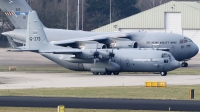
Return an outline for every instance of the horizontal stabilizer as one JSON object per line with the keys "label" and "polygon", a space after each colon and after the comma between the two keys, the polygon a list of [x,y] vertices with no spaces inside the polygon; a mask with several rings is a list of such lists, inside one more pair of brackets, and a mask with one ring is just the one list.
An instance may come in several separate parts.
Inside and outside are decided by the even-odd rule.
{"label": "horizontal stabilizer", "polygon": [[83,52],[81,50],[77,49],[54,49],[56,50],[52,49],[50,50],[43,50],[38,52],[43,53],[47,53],[60,54],[77,54]]}
{"label": "horizontal stabilizer", "polygon": [[6,50],[9,52],[38,52],[38,50],[29,50],[31,49],[28,50],[16,49],[12,50]]}

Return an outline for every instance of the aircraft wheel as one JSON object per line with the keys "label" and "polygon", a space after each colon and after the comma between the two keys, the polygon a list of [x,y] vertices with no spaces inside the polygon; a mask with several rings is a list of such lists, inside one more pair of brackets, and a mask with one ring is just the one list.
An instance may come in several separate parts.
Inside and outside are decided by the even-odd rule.
{"label": "aircraft wheel", "polygon": [[114,75],[119,75],[119,72],[113,72]]}
{"label": "aircraft wheel", "polygon": [[185,67],[185,63],[183,63],[182,62],[181,67]]}
{"label": "aircraft wheel", "polygon": [[188,63],[184,62],[180,65],[183,67],[188,67]]}
{"label": "aircraft wheel", "polygon": [[161,76],[166,76],[167,74],[167,72],[160,72]]}
{"label": "aircraft wheel", "polygon": [[106,72],[102,72],[99,74],[103,75],[106,75]]}
{"label": "aircraft wheel", "polygon": [[108,72],[105,74],[110,75],[112,74],[112,72]]}
{"label": "aircraft wheel", "polygon": [[188,67],[188,63],[185,63],[185,67]]}
{"label": "aircraft wheel", "polygon": [[97,72],[93,72],[94,75],[99,75],[99,73]]}

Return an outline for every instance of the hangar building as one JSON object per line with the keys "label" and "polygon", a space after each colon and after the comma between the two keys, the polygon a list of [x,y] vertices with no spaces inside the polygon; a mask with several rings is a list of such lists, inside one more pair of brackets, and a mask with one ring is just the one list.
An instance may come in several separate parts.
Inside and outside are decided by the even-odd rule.
{"label": "hangar building", "polygon": [[137,14],[112,23],[93,30],[91,31],[96,32],[104,32],[123,31],[123,32],[130,31],[136,31],[143,30],[149,32],[169,32],[181,34],[189,37],[190,38],[200,47],[200,2],[190,2],[176,1],[172,1],[156,7]]}

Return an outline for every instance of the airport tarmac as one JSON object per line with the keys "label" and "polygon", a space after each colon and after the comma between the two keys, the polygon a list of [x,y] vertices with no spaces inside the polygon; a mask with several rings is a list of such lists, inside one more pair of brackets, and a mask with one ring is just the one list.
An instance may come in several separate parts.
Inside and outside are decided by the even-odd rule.
{"label": "airport tarmac", "polygon": [[200,75],[168,75],[165,77],[161,76],[158,74],[146,74],[138,75],[140,74],[134,75],[136,74],[121,74],[117,76],[111,75],[112,76],[103,75],[99,75],[97,76],[90,73],[29,73],[9,72],[0,72],[0,82],[4,84],[0,84],[0,89],[16,89],[37,88],[52,88],[73,87],[93,87],[114,86],[144,86],[145,82],[148,81],[166,81],[168,86],[169,85],[196,85],[200,84]]}
{"label": "airport tarmac", "polygon": [[66,108],[79,108],[84,109],[82,108],[91,109],[117,109],[136,110],[157,110],[162,111],[160,110],[167,111],[194,111],[199,112],[200,110],[200,101],[186,100],[160,100],[140,99],[124,99],[104,98],[70,98],[64,97],[66,98],[56,97],[41,97],[15,96],[0,96],[0,106],[7,107],[37,107],[54,108],[58,106],[59,105],[65,105]]}

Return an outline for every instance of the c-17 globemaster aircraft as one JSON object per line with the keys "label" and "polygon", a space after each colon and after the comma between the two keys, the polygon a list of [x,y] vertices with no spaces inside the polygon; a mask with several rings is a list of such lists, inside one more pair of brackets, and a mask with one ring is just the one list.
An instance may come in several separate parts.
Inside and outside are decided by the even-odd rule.
{"label": "c-17 globemaster aircraft", "polygon": [[[51,43],[55,45],[83,49],[91,48],[94,49],[96,48],[96,44],[98,43],[98,48],[107,48],[105,47],[111,48],[115,47],[116,48],[139,48],[137,47],[144,48],[154,48],[157,50],[161,50],[170,52],[174,57],[176,60],[184,62],[180,65],[183,67],[187,67],[189,65],[185,62],[195,56],[198,53],[199,49],[197,45],[189,38],[182,35],[170,33],[153,33],[140,31],[136,32],[107,32],[109,33],[101,32],[95,32],[77,31],[58,29],[53,29],[47,28],[43,25],[42,25],[45,33],[48,39]],[[0,0],[0,7],[5,13],[9,19],[15,27],[13,31],[1,33],[7,37],[11,37],[15,42],[19,42],[20,43],[25,44],[27,28],[27,21],[28,11],[32,10],[25,0]]]}
{"label": "c-17 globemaster aircraft", "polygon": [[51,60],[64,67],[72,70],[81,71],[91,71],[95,75],[101,74],[102,75],[106,75],[104,74],[110,75],[112,74],[117,75],[121,72],[160,72],[162,76],[166,76],[168,71],[175,70],[173,69],[179,68],[180,64],[179,62],[175,60],[171,53],[165,51],[151,50],[128,49],[80,49],[70,48],[53,45],[49,42],[46,36],[40,21],[35,11],[31,11],[29,12],[27,29],[26,44],[25,46],[17,47],[17,50],[10,50],[16,52],[28,51],[32,52],[36,52]]}

